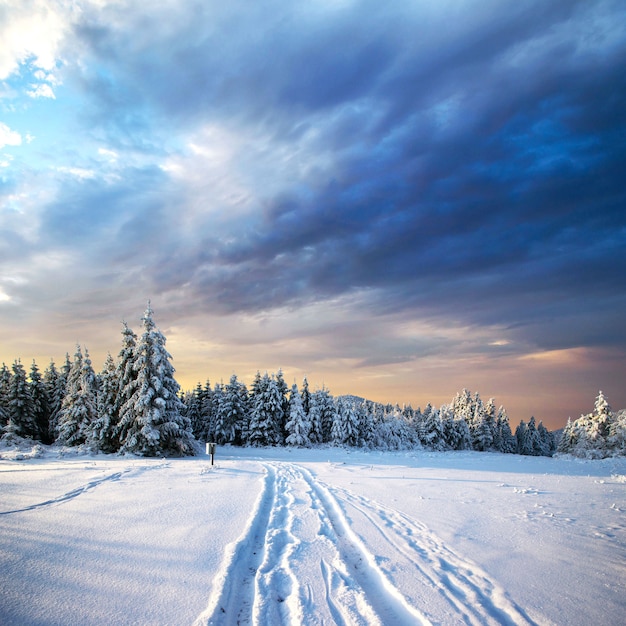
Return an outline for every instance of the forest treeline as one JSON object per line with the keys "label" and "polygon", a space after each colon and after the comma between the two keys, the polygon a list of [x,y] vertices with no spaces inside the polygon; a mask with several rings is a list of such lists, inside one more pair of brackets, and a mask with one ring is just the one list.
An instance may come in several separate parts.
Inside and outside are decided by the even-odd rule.
{"label": "forest treeline", "polygon": [[496,408],[493,398],[484,403],[479,394],[463,389],[449,404],[436,408],[428,404],[424,409],[377,403],[352,396],[333,397],[327,388],[311,390],[305,377],[300,387],[286,384],[282,371],[272,374],[258,372],[249,388],[234,375],[224,384],[199,383],[192,391],[182,392],[176,380],[164,336],[155,324],[150,304],[141,320],[143,331],[140,337],[124,322],[122,332],[122,345],[116,360],[109,354],[100,373],[94,371],[88,351],[78,346],[72,360],[67,354],[65,362],[59,369],[52,361],[42,374],[34,360],[28,374],[19,359],[9,368],[4,364],[0,370],[0,421],[3,439],[22,438],[68,446],[85,445],[105,453],[129,453],[147,456],[164,455],[193,455],[200,449],[198,442],[255,446],[304,446],[327,444],[387,450],[413,449],[494,451],[532,455],[552,455],[556,449],[555,436],[533,417],[527,423],[521,422],[513,435],[504,407]]}

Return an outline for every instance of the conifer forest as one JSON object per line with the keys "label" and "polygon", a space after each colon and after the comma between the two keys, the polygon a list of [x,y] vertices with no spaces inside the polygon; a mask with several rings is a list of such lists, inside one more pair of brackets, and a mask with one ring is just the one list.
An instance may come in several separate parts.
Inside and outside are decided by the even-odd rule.
{"label": "conifer forest", "polygon": [[626,411],[614,412],[600,391],[593,412],[574,421],[569,419],[560,439],[533,418],[520,422],[513,433],[505,408],[464,389],[439,409],[428,403],[423,409],[375,402],[349,395],[334,397],[325,386],[312,390],[305,377],[300,387],[286,384],[283,372],[257,374],[249,388],[234,373],[227,383],[199,382],[193,390],[183,391],[174,376],[175,372],[163,333],[156,327],[153,310],[148,303],[139,335],[123,322],[121,347],[115,360],[109,352],[101,372],[95,371],[87,349],[77,345],[72,359],[68,354],[60,368],[52,360],[43,373],[34,360],[28,373],[19,359],[0,368],[0,422],[4,442],[17,438],[65,446],[83,446],[105,453],[128,453],[144,456],[170,455],[181,456],[197,454],[204,442],[242,446],[284,446],[307,447],[321,444],[383,450],[405,450],[410,449],[491,451],[550,457],[556,452],[594,458],[626,453]]}

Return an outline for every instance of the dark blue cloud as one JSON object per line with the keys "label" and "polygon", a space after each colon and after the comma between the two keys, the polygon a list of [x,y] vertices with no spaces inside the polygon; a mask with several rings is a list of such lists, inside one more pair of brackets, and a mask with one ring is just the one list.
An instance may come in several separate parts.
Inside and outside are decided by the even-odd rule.
{"label": "dark blue cloud", "polygon": [[[56,200],[46,207],[41,233],[48,241],[97,236],[93,259],[108,256],[113,267],[133,267],[145,286],[166,294],[184,288],[197,306],[226,313],[297,306],[364,289],[371,312],[508,328],[522,342],[549,348],[626,342],[618,311],[625,305],[626,186],[626,38],[618,31],[626,16],[620,3],[567,1],[546,3],[460,5],[356,3],[332,10],[307,5],[183,3],[164,12],[111,6],[96,14],[88,11],[76,26],[81,64],[67,63],[68,79],[90,97],[82,115],[90,136],[104,138],[111,147],[160,158],[177,156],[194,173],[197,197],[186,187],[187,179],[158,168],[124,167],[121,181],[84,181],[64,184]],[[210,164],[185,155],[183,145],[208,125],[238,129],[231,169],[253,167],[245,188],[252,198],[243,214],[201,185],[204,166],[208,187],[217,181]]]}

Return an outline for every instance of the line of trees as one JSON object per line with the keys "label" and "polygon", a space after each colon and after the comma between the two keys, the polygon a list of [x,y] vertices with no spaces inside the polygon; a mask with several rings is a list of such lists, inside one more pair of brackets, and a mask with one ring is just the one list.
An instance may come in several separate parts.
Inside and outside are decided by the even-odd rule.
{"label": "line of trees", "polygon": [[622,410],[616,413],[611,408],[602,391],[600,391],[595,403],[593,412],[583,415],[574,421],[568,419],[558,446],[558,452],[586,458],[602,458],[610,456],[626,455],[626,410]]}
{"label": "line of trees", "polygon": [[147,456],[195,454],[200,441],[256,446],[274,445],[303,446],[327,444],[389,450],[421,448],[436,450],[473,450],[551,456],[555,450],[554,435],[532,417],[528,424],[522,422],[513,435],[505,409],[465,389],[457,394],[450,404],[436,408],[428,404],[423,411],[410,406],[386,405],[351,396],[333,397],[325,387],[311,391],[306,377],[300,387],[294,383],[289,389],[281,370],[273,374],[257,374],[249,389],[234,374],[227,384],[198,383],[194,390],[182,394],[176,379],[164,336],[155,326],[152,310],[149,303],[141,322],[143,330],[140,338],[124,322],[121,348],[116,361],[109,353],[101,373],[95,373],[87,350],[78,345],[72,361],[68,356],[59,370],[52,361],[42,376],[34,361],[28,375],[20,361],[16,359],[10,371],[4,364],[0,370],[0,424],[4,440],[18,437],[69,446],[86,445],[106,453],[130,453]]}

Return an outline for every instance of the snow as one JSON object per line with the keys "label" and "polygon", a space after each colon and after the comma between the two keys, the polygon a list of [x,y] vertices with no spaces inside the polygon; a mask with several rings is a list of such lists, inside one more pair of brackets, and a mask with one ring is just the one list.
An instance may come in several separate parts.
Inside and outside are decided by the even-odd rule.
{"label": "snow", "polygon": [[131,456],[61,454],[58,448],[38,445],[21,451],[0,449],[0,624],[45,625],[135,624],[140,625],[271,624],[623,624],[626,592],[626,458],[587,460],[466,452],[374,452],[330,447],[307,449],[218,447],[214,467],[207,456],[181,459],[148,459]]}

